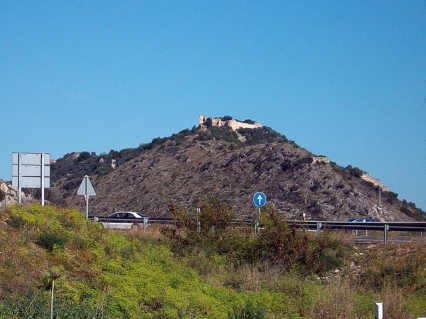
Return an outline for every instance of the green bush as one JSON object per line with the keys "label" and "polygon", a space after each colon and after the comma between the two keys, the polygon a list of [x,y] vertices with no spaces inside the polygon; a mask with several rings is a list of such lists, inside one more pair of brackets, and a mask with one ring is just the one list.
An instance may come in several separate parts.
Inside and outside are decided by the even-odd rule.
{"label": "green bush", "polygon": [[275,142],[280,143],[290,142],[285,136],[279,133],[268,127],[264,126],[262,127],[253,129],[245,128],[241,128],[237,130],[239,134],[243,135],[246,139],[245,145],[249,145],[260,144],[271,143]]}
{"label": "green bush", "polygon": [[244,307],[240,308],[234,306],[232,313],[228,313],[228,319],[261,319],[266,318],[264,310],[260,307],[259,306],[255,307],[251,301],[247,301]]}
{"label": "green bush", "polygon": [[56,248],[64,248],[64,240],[61,238],[53,234],[47,234],[43,233],[35,237],[35,243],[41,247],[51,252]]}
{"label": "green bush", "polygon": [[236,214],[234,209],[228,209],[226,204],[222,203],[213,195],[208,196],[203,195],[198,204],[199,211],[189,212],[181,206],[167,199],[167,203],[168,209],[173,215],[176,220],[176,229],[165,228],[162,231],[170,241],[172,249],[178,254],[183,255],[197,247],[201,247],[209,254],[213,254],[217,253],[221,242],[227,236],[231,222]]}
{"label": "green bush", "polygon": [[350,165],[349,164],[346,168],[347,172],[348,170],[350,174],[355,177],[360,178],[361,178],[364,172],[360,169],[357,167],[353,167]]}

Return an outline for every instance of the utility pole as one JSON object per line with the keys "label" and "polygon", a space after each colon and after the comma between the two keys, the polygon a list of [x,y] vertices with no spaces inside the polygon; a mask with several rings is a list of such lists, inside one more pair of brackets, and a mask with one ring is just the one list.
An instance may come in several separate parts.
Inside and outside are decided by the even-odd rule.
{"label": "utility pole", "polygon": [[378,182],[379,194],[379,199],[378,206],[381,207],[381,186],[382,184],[381,179],[378,179],[379,183]]}

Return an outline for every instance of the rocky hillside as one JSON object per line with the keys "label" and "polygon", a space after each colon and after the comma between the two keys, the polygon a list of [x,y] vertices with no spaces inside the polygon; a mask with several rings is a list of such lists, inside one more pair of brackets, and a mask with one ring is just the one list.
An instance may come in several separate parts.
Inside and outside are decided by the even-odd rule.
{"label": "rocky hillside", "polygon": [[[12,186],[10,182],[7,182],[0,179],[0,201],[1,205],[0,207],[4,207],[10,204],[16,204],[18,201],[18,189]],[[33,195],[34,191],[28,190],[26,192],[22,192],[21,195],[21,202],[26,203],[33,203],[37,202],[37,199],[33,197]]]}
{"label": "rocky hillside", "polygon": [[344,220],[356,216],[369,216],[384,221],[424,220],[425,214],[413,204],[398,200],[398,195],[382,187],[379,198],[379,187],[361,178],[364,172],[356,167],[341,167],[324,156],[317,156],[300,147],[282,135],[267,127],[248,129],[241,128],[235,131],[228,127],[200,127],[184,130],[167,138],[157,138],[148,144],[141,144],[138,148],[121,150],[98,155],[92,152],[69,153],[51,165],[52,186],[46,198],[55,203],[77,206],[84,210],[83,196],[77,196],[76,192],[84,176],[88,174],[97,194],[90,198],[90,215],[107,216],[115,209],[141,211],[152,217],[169,216],[165,206],[165,196],[191,209],[195,209],[201,194],[214,194],[230,206],[236,208],[238,216],[251,218],[258,212],[253,203],[253,195],[258,191],[264,192],[268,199],[267,204],[275,207],[289,218],[300,218],[304,212],[310,220]]}

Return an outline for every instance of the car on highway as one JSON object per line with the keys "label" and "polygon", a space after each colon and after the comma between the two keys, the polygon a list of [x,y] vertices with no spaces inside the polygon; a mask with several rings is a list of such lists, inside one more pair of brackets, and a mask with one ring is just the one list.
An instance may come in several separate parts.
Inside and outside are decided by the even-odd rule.
{"label": "car on highway", "polygon": [[95,217],[94,221],[102,224],[103,228],[110,229],[123,229],[121,230],[138,228],[142,227],[149,226],[148,221],[148,217],[142,213],[138,212],[128,211],[120,211],[109,215],[108,217]]}
{"label": "car on highway", "polygon": [[132,219],[147,218],[147,216],[139,212],[125,211],[119,211],[121,212],[116,212],[108,216],[108,218],[127,219]]}
{"label": "car on highway", "polygon": [[347,220],[346,222],[379,222],[379,221],[370,217],[366,217],[364,218],[352,218]]}
{"label": "car on highway", "polygon": [[[379,221],[370,217],[364,217],[362,218],[352,218],[347,220],[346,222],[353,223],[372,223],[379,222]],[[347,229],[346,227],[346,232],[350,232],[354,230],[353,227],[348,227]],[[358,234],[358,229],[355,229],[356,234]],[[367,230],[365,230],[365,234],[367,235]]]}

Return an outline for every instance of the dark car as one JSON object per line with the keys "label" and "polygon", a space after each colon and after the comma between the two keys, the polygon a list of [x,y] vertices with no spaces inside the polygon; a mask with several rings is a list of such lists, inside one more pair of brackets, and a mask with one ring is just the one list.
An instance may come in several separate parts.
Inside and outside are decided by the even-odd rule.
{"label": "dark car", "polygon": [[[346,222],[355,223],[364,223],[379,222],[379,221],[370,217],[365,217],[363,218],[352,218],[347,220]],[[352,227],[349,227],[349,229],[346,229],[346,232],[350,232],[352,231]],[[367,234],[367,230],[365,230],[366,235]],[[354,230],[357,232],[358,234],[358,230]]]}

